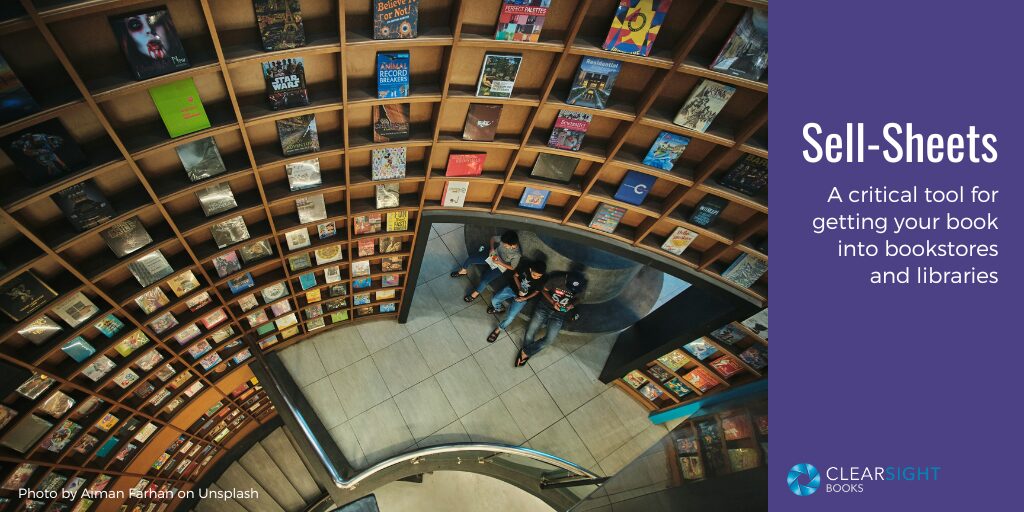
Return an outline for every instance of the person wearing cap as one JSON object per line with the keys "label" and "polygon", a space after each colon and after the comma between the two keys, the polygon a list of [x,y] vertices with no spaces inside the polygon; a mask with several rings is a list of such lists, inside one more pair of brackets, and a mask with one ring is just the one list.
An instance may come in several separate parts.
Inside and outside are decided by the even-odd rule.
{"label": "person wearing cap", "polygon": [[455,278],[466,275],[469,265],[487,265],[488,269],[482,274],[478,286],[463,298],[465,302],[472,302],[480,295],[490,282],[499,277],[507,270],[515,270],[519,264],[522,254],[517,233],[510,230],[502,234],[491,238],[489,251],[485,253],[482,245],[478,254],[470,255],[459,269],[450,273],[450,277]]}
{"label": "person wearing cap", "polygon": [[546,264],[542,261],[531,261],[523,259],[511,278],[514,285],[506,286],[494,295],[487,309],[487,314],[499,314],[505,312],[504,301],[510,301],[506,316],[487,337],[488,343],[495,343],[502,329],[507,329],[530,299],[538,295],[543,288],[547,279],[546,273]]}
{"label": "person wearing cap", "polygon": [[[554,341],[568,317],[579,301],[586,287],[586,280],[582,273],[574,270],[551,278],[540,294],[543,300],[538,302],[524,336],[522,348],[515,362],[515,367],[521,367],[534,355]],[[538,332],[546,326],[546,333],[542,338],[537,339]]]}

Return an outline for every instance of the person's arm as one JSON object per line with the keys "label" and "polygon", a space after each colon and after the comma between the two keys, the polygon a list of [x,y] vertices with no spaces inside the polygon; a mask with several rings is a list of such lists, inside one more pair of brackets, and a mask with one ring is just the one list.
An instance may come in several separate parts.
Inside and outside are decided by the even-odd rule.
{"label": "person's arm", "polygon": [[541,295],[544,299],[550,305],[556,309],[559,307],[551,297],[551,290],[545,286]]}
{"label": "person's arm", "polygon": [[496,244],[495,243],[495,239],[499,237],[491,237],[489,241],[489,252],[491,253],[495,253]]}
{"label": "person's arm", "polygon": [[519,272],[514,272],[513,275],[513,280],[517,294],[518,294],[521,287],[520,279],[519,276]]}

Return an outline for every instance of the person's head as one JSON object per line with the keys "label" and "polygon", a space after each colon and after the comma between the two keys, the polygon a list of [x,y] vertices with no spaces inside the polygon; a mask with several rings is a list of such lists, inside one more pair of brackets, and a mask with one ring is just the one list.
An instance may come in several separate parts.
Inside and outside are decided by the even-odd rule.
{"label": "person's head", "polygon": [[586,287],[587,283],[585,276],[581,272],[574,270],[570,270],[566,276],[566,282],[570,292],[574,294],[581,294]]}
{"label": "person's head", "polygon": [[535,280],[539,279],[543,276],[546,271],[546,265],[544,261],[536,261],[530,263],[528,267],[530,277]]}
{"label": "person's head", "polygon": [[515,231],[510,230],[501,235],[500,242],[510,248],[516,248],[519,244],[519,240],[517,235]]}

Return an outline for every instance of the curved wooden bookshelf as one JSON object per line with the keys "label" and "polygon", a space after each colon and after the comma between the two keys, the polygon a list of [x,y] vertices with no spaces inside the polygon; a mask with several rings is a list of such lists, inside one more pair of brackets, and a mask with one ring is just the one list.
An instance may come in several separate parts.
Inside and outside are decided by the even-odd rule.
{"label": "curved wooden bookshelf", "polygon": [[[540,42],[495,41],[492,36],[501,1],[421,0],[419,38],[379,41],[371,38],[369,5],[323,0],[300,0],[308,33],[305,47],[265,53],[260,46],[250,0],[166,0],[191,61],[189,69],[143,81],[131,80],[106,18],[153,4],[137,0],[26,0],[26,15],[0,21],[0,49],[44,110],[0,127],[1,136],[59,117],[89,157],[89,167],[41,187],[27,184],[6,161],[0,163],[9,188],[0,198],[0,248],[5,249],[0,285],[31,269],[60,296],[21,322],[0,321],[0,364],[11,371],[47,374],[55,384],[34,401],[14,393],[0,399],[19,414],[0,434],[32,413],[57,426],[72,420],[97,440],[89,449],[48,451],[38,442],[23,454],[0,446],[0,479],[6,480],[21,462],[35,465],[28,487],[57,476],[85,479],[86,488],[103,475],[110,476],[106,491],[144,487],[189,490],[234,443],[277,414],[247,366],[259,351],[279,350],[337,325],[398,316],[403,303],[422,211],[444,209],[440,199],[449,180],[470,182],[464,211],[512,215],[596,233],[673,261],[756,303],[767,305],[767,276],[745,289],[721,277],[724,269],[741,253],[767,259],[759,241],[767,236],[767,198],[746,196],[718,184],[716,178],[746,153],[767,158],[767,83],[726,76],[707,67],[746,7],[768,7],[758,0],[707,0],[674,3],[651,57],[606,52],[601,47],[616,0],[554,0]],[[119,221],[137,216],[155,240],[137,255],[160,249],[176,271],[144,288],[131,276],[128,258],[114,258],[99,234],[110,222],[81,233],[73,231],[51,199],[58,190],[91,179],[113,203]],[[171,140],[157,114],[147,89],[184,78],[194,79],[212,126]],[[262,61],[299,57],[305,59],[311,105],[271,111],[263,101]],[[583,56],[617,59],[624,67],[606,109],[579,108],[564,101]],[[732,84],[740,91],[706,133],[694,132],[671,123],[675,112],[701,78]],[[520,53],[524,60],[511,98],[476,97],[476,84],[484,52]],[[88,320],[37,345],[18,332],[45,316],[53,321],[55,306],[80,291],[100,310]],[[373,62],[376,51],[409,50],[414,58],[409,97],[377,99]],[[174,148],[205,137],[215,138],[228,172],[193,183],[184,174]],[[316,153],[288,156],[281,153],[274,122],[303,113],[316,116],[321,146]],[[372,108],[394,102],[410,105],[411,139],[377,144],[372,139]],[[547,138],[561,108],[594,115],[581,152],[548,148]],[[691,145],[671,172],[641,164],[644,154],[662,130],[690,137]],[[503,108],[496,138],[489,142],[462,140],[463,124],[470,104],[499,104]],[[406,146],[409,164],[404,179],[372,181],[371,150]],[[581,160],[569,183],[554,183],[529,176],[539,154],[556,154]],[[239,206],[210,219],[201,214],[195,192],[222,182],[231,186]],[[629,169],[657,178],[650,195],[639,207],[616,200],[613,193]],[[324,182],[317,188],[293,192],[288,186],[285,165],[318,157]],[[211,239],[210,225],[241,214],[251,234],[247,243],[221,248]],[[270,244],[273,254],[221,275],[214,261],[258,240]],[[487,153],[482,176],[445,177],[448,154],[459,151]],[[699,228],[688,221],[690,212],[706,194],[730,201],[716,225]],[[45,416],[39,405],[59,391],[81,404],[93,398],[103,401],[83,416],[70,409],[57,417]],[[590,229],[590,218],[602,202],[626,208],[627,214],[613,234]],[[301,224],[294,200],[310,194],[324,194],[328,218]],[[660,247],[677,226],[699,233],[689,250],[676,257]],[[552,196],[543,210],[520,209],[517,202],[526,187],[548,190]],[[375,185],[397,183],[401,198],[398,208],[376,209]],[[97,349],[81,363],[69,358],[60,347],[80,335]],[[105,355],[117,368],[94,383],[82,370]],[[123,357],[115,346],[136,329],[151,341]],[[169,300],[146,314],[136,300],[159,287]],[[92,324],[109,313],[125,325],[109,339]],[[285,233],[306,228],[312,245],[289,251]],[[359,255],[384,236],[397,238],[396,252]],[[354,262],[368,261],[370,286],[355,289]],[[178,294],[171,283],[190,271],[199,287]],[[104,501],[102,508],[149,506],[149,499]],[[382,216],[379,233],[356,232],[367,216]],[[156,333],[153,320],[170,312],[179,324]],[[338,245],[342,257],[334,262],[318,262],[320,251]],[[235,295],[228,284],[249,274],[253,287]],[[407,215],[407,226],[387,231],[388,213]],[[336,235],[320,240],[317,225],[333,221]],[[123,386],[114,381],[131,366],[139,377]],[[140,369],[152,349],[163,358],[159,364]],[[96,423],[109,412],[118,423],[105,431]],[[204,318],[222,310],[224,319],[206,328]],[[384,258],[401,258],[396,270],[383,271]],[[149,423],[156,431],[140,441],[135,434]],[[204,368],[201,357],[216,353],[221,361]],[[285,292],[273,298],[263,294],[281,283]],[[27,56],[11,56],[14,44],[25,45]],[[242,310],[243,300],[251,293],[258,306]],[[324,273],[337,265],[339,273],[329,284]],[[303,290],[303,277],[312,274],[317,283]],[[398,286],[383,287],[383,276],[394,276]],[[354,297],[369,293],[369,302],[356,306]],[[376,298],[376,292],[394,290],[394,298]],[[198,335],[176,340],[195,325]],[[287,300],[288,311],[270,310]],[[157,375],[169,364],[174,375]]]}

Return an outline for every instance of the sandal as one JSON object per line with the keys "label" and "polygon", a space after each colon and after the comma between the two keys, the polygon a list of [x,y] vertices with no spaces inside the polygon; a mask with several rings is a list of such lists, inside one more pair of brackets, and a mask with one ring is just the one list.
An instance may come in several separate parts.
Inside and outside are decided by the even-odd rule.
{"label": "sandal", "polygon": [[469,303],[475,301],[479,296],[479,295],[476,297],[471,296],[473,295],[465,295],[463,301]]}
{"label": "sandal", "polygon": [[494,343],[497,339],[500,334],[500,329],[496,329],[490,333],[487,338],[487,342],[490,343]]}
{"label": "sandal", "polygon": [[468,273],[467,271],[463,269],[464,270],[454,271],[450,273],[450,278],[455,278],[459,277],[464,276]]}
{"label": "sandal", "polygon": [[488,306],[486,310],[487,314],[500,314],[505,312],[504,308],[499,309],[492,306]]}
{"label": "sandal", "polygon": [[520,367],[525,365],[530,358],[530,357],[531,356],[525,355],[521,352],[519,353],[515,362],[514,367]]}

